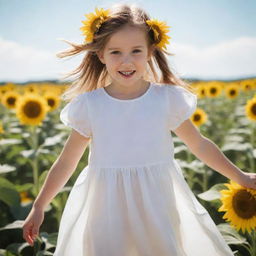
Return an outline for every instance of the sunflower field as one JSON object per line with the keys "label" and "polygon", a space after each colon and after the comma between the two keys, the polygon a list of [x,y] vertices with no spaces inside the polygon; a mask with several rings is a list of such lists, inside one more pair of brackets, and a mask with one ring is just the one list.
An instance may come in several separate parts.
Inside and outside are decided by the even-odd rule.
{"label": "sunflower field", "polygon": [[[69,134],[69,129],[62,124],[59,119],[60,110],[65,106],[60,97],[69,84],[49,82],[22,84],[8,83],[0,85],[0,218],[0,255],[53,255],[56,244],[59,224],[65,204],[72,186],[80,172],[87,162],[89,152],[87,148],[76,170],[67,183],[51,202],[45,211],[44,221],[41,225],[39,235],[32,247],[22,238],[22,226],[43,184],[49,170],[60,153]],[[229,159],[238,167],[245,172],[256,172],[255,164],[256,152],[256,79],[248,79],[232,81],[190,81],[198,96],[198,103],[197,108],[190,118],[204,136],[212,140]],[[186,181],[200,202],[208,211],[229,246],[237,256],[256,256],[256,191],[239,185],[213,170],[194,156],[177,136],[173,135],[175,150],[175,157],[183,170]]]}

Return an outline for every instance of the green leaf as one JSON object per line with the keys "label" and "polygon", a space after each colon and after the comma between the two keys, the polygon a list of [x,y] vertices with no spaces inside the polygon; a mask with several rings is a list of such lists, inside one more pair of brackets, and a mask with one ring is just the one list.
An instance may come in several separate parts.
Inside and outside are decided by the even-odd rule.
{"label": "green leaf", "polygon": [[244,244],[249,245],[249,244],[246,239],[246,238],[239,234],[236,229],[235,229],[228,223],[222,223],[217,225],[218,228],[228,245],[229,244],[239,245]]}
{"label": "green leaf", "polygon": [[45,148],[38,148],[36,155],[43,154],[47,154],[51,153],[51,151]]}
{"label": "green leaf", "polygon": [[0,174],[11,172],[16,170],[16,167],[8,165],[9,164],[3,164],[5,165],[0,165]]}
{"label": "green leaf", "polygon": [[200,198],[206,201],[211,201],[215,200],[220,199],[221,195],[219,191],[223,189],[227,189],[227,188],[224,184],[220,183],[218,184],[216,184],[213,186],[208,190],[204,192],[197,195]]}
{"label": "green leaf", "polygon": [[0,249],[0,256],[6,256],[7,255],[7,251],[4,249]]}
{"label": "green leaf", "polygon": [[5,226],[0,228],[0,231],[10,229],[21,229],[24,223],[24,220],[17,220],[13,222],[9,224],[8,224]]}
{"label": "green leaf", "polygon": [[192,170],[197,173],[200,173],[201,174],[205,172],[205,170],[203,169],[205,166],[206,165],[202,162],[196,159],[189,163],[185,161],[179,159],[179,163],[181,168],[187,168]]}
{"label": "green leaf", "polygon": [[0,200],[7,204],[10,207],[14,206],[18,207],[20,203],[20,196],[16,189],[14,184],[7,180],[7,179],[0,177]]}
{"label": "green leaf", "polygon": [[[242,128],[233,128],[229,130],[228,133],[231,134],[237,134],[235,135],[240,134],[245,134],[250,135],[251,133],[250,129]],[[244,113],[243,114],[244,116]]]}
{"label": "green leaf", "polygon": [[238,142],[243,142],[244,140],[243,136],[241,136],[237,134],[234,135],[233,134],[225,136],[225,143]]}
{"label": "green leaf", "polygon": [[34,158],[35,156],[36,151],[34,149],[30,149],[28,150],[24,150],[19,153],[25,158]]}
{"label": "green leaf", "polygon": [[251,150],[253,149],[251,144],[249,143],[244,143],[233,142],[225,144],[224,144],[222,148],[221,149],[223,152],[228,151],[246,151]]}
{"label": "green leaf", "polygon": [[187,151],[187,147],[185,145],[181,145],[179,146],[175,146],[174,149],[174,154],[177,154],[183,151],[187,152],[185,151]]}
{"label": "green leaf", "polygon": [[7,145],[14,145],[22,143],[22,140],[18,139],[1,139],[0,142],[0,146]]}
{"label": "green leaf", "polygon": [[26,184],[15,185],[17,192],[29,191],[32,187],[33,189],[34,184],[32,183],[24,183]]}
{"label": "green leaf", "polygon": [[65,134],[58,134],[52,137],[47,137],[42,145],[43,146],[54,146],[60,143],[61,143],[62,139],[63,141],[63,135]]}

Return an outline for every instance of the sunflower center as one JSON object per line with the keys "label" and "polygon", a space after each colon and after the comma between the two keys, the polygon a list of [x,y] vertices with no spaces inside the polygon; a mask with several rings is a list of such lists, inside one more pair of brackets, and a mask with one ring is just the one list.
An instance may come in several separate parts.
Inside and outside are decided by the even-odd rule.
{"label": "sunflower center", "polygon": [[256,114],[256,103],[252,105],[251,107],[251,111],[255,116]]}
{"label": "sunflower center", "polygon": [[233,89],[230,90],[230,95],[232,95],[232,96],[236,94],[236,91]]}
{"label": "sunflower center", "polygon": [[245,87],[245,88],[249,90],[250,88],[251,90],[251,88],[250,84],[246,84]]}
{"label": "sunflower center", "polygon": [[31,118],[35,118],[39,116],[41,112],[41,107],[37,102],[33,101],[29,101],[29,103],[28,101],[24,107],[24,113],[27,117]]}
{"label": "sunflower center", "polygon": [[47,101],[49,106],[53,107],[55,105],[55,101],[52,99],[48,99]]}
{"label": "sunflower center", "polygon": [[245,190],[239,190],[234,196],[232,201],[232,205],[235,212],[238,216],[244,219],[249,219],[253,217],[256,213],[256,201],[253,195],[247,191]]}
{"label": "sunflower center", "polygon": [[217,90],[215,89],[217,88],[211,88],[210,91],[211,94],[215,94]]}
{"label": "sunflower center", "polygon": [[200,121],[201,119],[201,115],[199,114],[195,114],[194,117],[194,121]]}
{"label": "sunflower center", "polygon": [[8,104],[10,105],[14,105],[16,100],[16,98],[14,97],[9,97],[7,100]]}

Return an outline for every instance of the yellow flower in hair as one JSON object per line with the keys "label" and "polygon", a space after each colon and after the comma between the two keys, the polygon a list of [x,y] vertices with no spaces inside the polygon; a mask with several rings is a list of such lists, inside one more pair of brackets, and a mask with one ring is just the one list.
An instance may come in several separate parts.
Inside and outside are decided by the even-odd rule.
{"label": "yellow flower in hair", "polygon": [[85,25],[80,28],[80,29],[83,33],[84,37],[85,35],[86,37],[85,41],[88,43],[92,42],[93,40],[94,33],[98,31],[98,30],[102,24],[108,18],[110,10],[109,12],[108,8],[107,10],[102,9],[104,8],[97,9],[99,8],[95,8],[96,15],[95,13],[84,14],[87,18],[87,20],[81,22]]}
{"label": "yellow flower in hair", "polygon": [[161,21],[159,21],[156,19],[152,19],[150,20],[146,20],[146,22],[150,27],[153,30],[154,34],[154,39],[156,42],[156,46],[158,46],[160,48],[165,48],[166,50],[166,45],[170,43],[169,42],[168,39],[172,38],[167,35],[167,34],[170,30],[169,31],[170,26],[167,26],[165,22]]}

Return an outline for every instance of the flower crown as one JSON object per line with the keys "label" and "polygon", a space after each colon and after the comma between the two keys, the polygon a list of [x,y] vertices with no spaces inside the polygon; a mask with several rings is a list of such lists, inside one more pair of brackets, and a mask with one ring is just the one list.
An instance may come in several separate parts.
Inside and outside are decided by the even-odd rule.
{"label": "flower crown", "polygon": [[[97,9],[99,8],[95,8],[95,13],[84,14],[87,18],[87,20],[81,22],[85,25],[80,28],[80,29],[85,37],[85,43],[91,43],[93,40],[94,35],[99,29],[104,22],[108,19],[110,11],[109,9],[105,10],[103,8]],[[153,19],[149,20],[146,20],[146,24],[150,27],[150,30],[152,30],[154,35],[155,45],[161,49],[163,48],[166,49],[166,45],[170,43],[168,39],[172,38],[167,35],[167,32],[169,32],[169,27],[171,26],[167,26],[165,22],[158,21],[157,19]]]}

